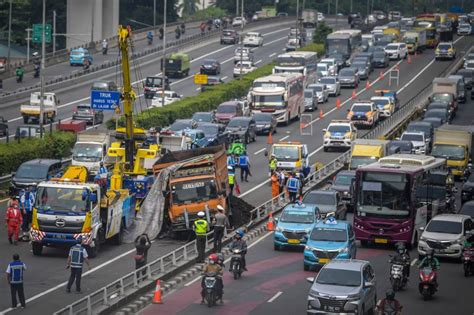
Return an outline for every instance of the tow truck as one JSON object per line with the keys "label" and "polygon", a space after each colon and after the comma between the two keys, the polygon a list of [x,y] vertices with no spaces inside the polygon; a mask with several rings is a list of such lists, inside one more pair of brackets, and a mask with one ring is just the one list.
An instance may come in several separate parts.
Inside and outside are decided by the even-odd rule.
{"label": "tow truck", "polygon": [[[307,145],[299,142],[293,141],[289,141],[285,142],[279,142],[272,145],[271,152],[270,156],[274,156],[277,161],[277,169],[284,171],[297,173],[299,172],[303,172],[303,174],[307,174],[310,166],[309,162],[309,158]],[[264,155],[268,156],[268,152],[266,150]]]}

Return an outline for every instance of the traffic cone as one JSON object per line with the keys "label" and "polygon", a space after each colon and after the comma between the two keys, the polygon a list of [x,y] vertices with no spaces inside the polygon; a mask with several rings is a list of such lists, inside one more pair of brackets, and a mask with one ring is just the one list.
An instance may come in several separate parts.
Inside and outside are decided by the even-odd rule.
{"label": "traffic cone", "polygon": [[341,103],[340,98],[337,98],[336,101],[336,108],[339,109],[340,109],[341,105]]}
{"label": "traffic cone", "polygon": [[324,115],[323,110],[321,109],[319,114],[319,118],[322,119],[323,119]]}
{"label": "traffic cone", "polygon": [[357,96],[356,93],[355,88],[352,93],[352,99],[355,100]]}
{"label": "traffic cone", "polygon": [[155,304],[162,304],[161,295],[161,286],[159,278],[156,283],[156,286],[152,303]]}
{"label": "traffic cone", "polygon": [[381,70],[380,72],[379,79],[382,80],[384,79],[384,72]]}
{"label": "traffic cone", "polygon": [[266,227],[267,231],[274,231],[274,227],[273,216],[272,212],[270,212],[268,220]]}
{"label": "traffic cone", "polygon": [[411,64],[412,63],[411,56],[412,55],[408,54],[407,61],[408,64]]}
{"label": "traffic cone", "polygon": [[366,88],[365,86],[366,90],[370,89],[370,87],[371,85],[369,80],[367,78],[366,84]]}
{"label": "traffic cone", "polygon": [[417,51],[415,49],[414,54],[415,59],[417,56]]}
{"label": "traffic cone", "polygon": [[268,136],[268,138],[267,143],[269,144],[273,144],[272,134],[272,130],[270,130]]}

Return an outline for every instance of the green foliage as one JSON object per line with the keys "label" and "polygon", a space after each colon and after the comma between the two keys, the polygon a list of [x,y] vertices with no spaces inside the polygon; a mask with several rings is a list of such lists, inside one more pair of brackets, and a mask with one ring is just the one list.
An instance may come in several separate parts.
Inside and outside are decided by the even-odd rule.
{"label": "green foliage", "polygon": [[182,0],[181,4],[178,7],[179,10],[182,10],[182,14],[183,18],[185,17],[189,17],[195,14],[198,9],[198,5],[200,4],[200,0]]}
{"label": "green foliage", "polygon": [[[126,25],[131,24],[133,29],[138,29],[146,27],[140,24],[131,22],[132,19],[142,23],[153,25],[153,9],[154,1],[146,0],[120,0],[120,6],[119,23]],[[177,12],[177,6],[178,0],[167,0],[167,23],[176,21],[178,17]],[[159,25],[163,23],[164,0],[156,0],[156,24]]]}
{"label": "green foliage", "polygon": [[297,50],[302,51],[306,51],[317,52],[319,58],[320,57],[325,55],[325,48],[324,44],[321,44],[311,43]]}
{"label": "green foliage", "polygon": [[194,13],[195,14],[189,15],[183,13],[183,17],[182,19],[186,21],[195,20],[193,21],[200,20],[207,20],[210,18],[218,18],[223,17],[228,15],[228,12],[224,9],[216,7],[209,7],[204,10],[199,10]]}
{"label": "green foliage", "polygon": [[333,32],[332,28],[328,26],[327,25],[325,22],[320,22],[322,23],[318,23],[318,25],[316,29],[315,30],[313,37],[313,42],[319,44],[324,44],[325,42],[326,37],[331,33]]}
{"label": "green foliage", "polygon": [[54,132],[50,135],[48,134],[42,139],[37,138],[27,139],[22,139],[20,143],[14,142],[0,144],[0,174],[3,175],[13,172],[24,162],[36,158],[54,158],[59,159],[69,157],[72,149],[76,140],[76,135],[69,132]]}

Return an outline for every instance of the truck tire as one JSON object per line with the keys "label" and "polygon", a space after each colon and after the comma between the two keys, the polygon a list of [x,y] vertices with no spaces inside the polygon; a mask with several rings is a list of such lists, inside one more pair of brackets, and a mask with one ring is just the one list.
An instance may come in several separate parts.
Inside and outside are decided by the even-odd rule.
{"label": "truck tire", "polygon": [[23,120],[24,124],[28,124],[29,120],[29,117],[27,116],[23,116]]}
{"label": "truck tire", "polygon": [[40,256],[42,255],[43,245],[41,243],[33,242],[32,243],[32,251],[35,256]]}
{"label": "truck tire", "polygon": [[100,246],[100,242],[98,240],[94,239],[94,245],[93,247],[89,246],[86,247],[87,252],[89,257],[91,258],[95,258],[96,257],[98,252],[99,252]]}

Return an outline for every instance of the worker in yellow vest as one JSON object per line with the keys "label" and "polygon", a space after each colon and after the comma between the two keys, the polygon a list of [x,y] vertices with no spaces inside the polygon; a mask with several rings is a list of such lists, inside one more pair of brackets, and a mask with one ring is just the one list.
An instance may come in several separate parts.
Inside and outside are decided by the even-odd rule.
{"label": "worker in yellow vest", "polygon": [[209,230],[209,226],[208,221],[204,219],[205,215],[204,211],[200,211],[197,215],[198,215],[198,220],[194,221],[193,228],[194,231],[196,236],[196,244],[198,255],[197,262],[200,263],[204,263],[206,243],[206,235]]}

